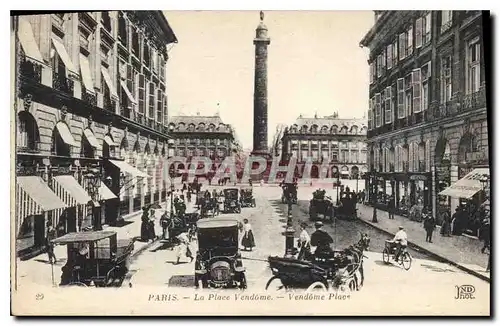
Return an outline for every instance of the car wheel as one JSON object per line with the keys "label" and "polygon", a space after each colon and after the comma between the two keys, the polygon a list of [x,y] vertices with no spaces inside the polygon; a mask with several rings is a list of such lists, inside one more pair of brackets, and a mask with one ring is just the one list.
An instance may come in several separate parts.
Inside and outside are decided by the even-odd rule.
{"label": "car wheel", "polygon": [[276,292],[279,291],[285,291],[287,290],[286,286],[282,283],[281,279],[277,276],[272,276],[268,281],[266,284],[265,290],[268,291]]}
{"label": "car wheel", "polygon": [[242,289],[246,289],[247,287],[247,282],[245,274],[242,274],[241,276],[239,288]]}

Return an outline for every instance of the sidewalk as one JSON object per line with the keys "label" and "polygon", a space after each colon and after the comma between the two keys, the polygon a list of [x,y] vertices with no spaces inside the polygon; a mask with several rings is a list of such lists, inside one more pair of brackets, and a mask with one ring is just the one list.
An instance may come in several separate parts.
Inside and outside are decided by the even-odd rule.
{"label": "sidewalk", "polygon": [[378,223],[372,223],[373,207],[361,204],[358,204],[359,221],[369,225],[393,236],[398,230],[398,226],[403,226],[408,234],[409,241],[409,245],[415,247],[440,260],[444,261],[480,278],[489,282],[490,280],[490,273],[485,271],[488,259],[488,255],[482,254],[480,250],[483,246],[483,242],[475,238],[460,236],[444,237],[440,235],[438,227],[433,234],[433,243],[426,242],[426,232],[423,227],[423,223],[415,222],[401,216],[395,215],[393,220],[388,219],[388,212],[381,210],[377,210],[377,217]]}
{"label": "sidewalk", "polygon": [[[52,286],[52,276],[57,285],[60,279],[61,269],[66,262],[66,246],[55,246],[54,251],[58,262],[53,266],[53,276],[52,275],[52,267],[48,261],[48,255],[45,253],[40,254],[28,260],[22,261],[17,258],[17,278],[19,286],[30,286],[30,284],[35,284],[45,286]],[[105,226],[104,230],[117,232],[117,239],[139,239],[141,231],[141,221],[142,211],[138,211],[124,217],[125,222],[123,226],[119,227]],[[131,259],[137,256],[158,242],[158,240],[151,242],[144,242],[136,240],[134,243],[134,248],[131,255]],[[154,222],[155,230],[155,234],[161,237],[162,229],[158,220]],[[193,211],[193,206],[188,204],[188,211]],[[164,208],[165,203],[161,204]]]}

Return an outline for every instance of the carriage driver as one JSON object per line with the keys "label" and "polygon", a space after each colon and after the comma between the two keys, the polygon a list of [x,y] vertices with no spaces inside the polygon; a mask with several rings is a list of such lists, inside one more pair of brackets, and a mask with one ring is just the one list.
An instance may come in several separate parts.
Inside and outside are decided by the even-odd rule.
{"label": "carriage driver", "polygon": [[320,221],[316,221],[315,224],[316,231],[312,233],[310,242],[311,246],[315,246],[316,248],[314,255],[318,257],[327,257],[332,255],[333,251],[330,246],[333,242],[332,237],[326,232],[322,229],[323,223]]}
{"label": "carriage driver", "polygon": [[406,249],[407,245],[407,238],[408,238],[403,226],[400,226],[398,231],[395,235],[392,241],[396,243],[397,247],[395,258],[393,259],[397,261],[403,249]]}

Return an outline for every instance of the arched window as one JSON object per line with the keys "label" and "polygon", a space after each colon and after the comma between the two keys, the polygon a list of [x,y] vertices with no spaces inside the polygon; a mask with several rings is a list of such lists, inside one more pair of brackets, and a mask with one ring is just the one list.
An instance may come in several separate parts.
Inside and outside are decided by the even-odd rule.
{"label": "arched window", "polygon": [[316,134],[318,131],[318,126],[315,124],[311,126],[311,130],[310,128],[312,134]]}
{"label": "arched window", "polygon": [[358,132],[358,126],[354,125],[351,127],[350,133],[353,134],[357,134]]}
{"label": "arched window", "polygon": [[215,130],[215,125],[214,124],[210,124],[208,127],[208,131],[210,132],[214,132]]}
{"label": "arched window", "polygon": [[332,134],[337,134],[338,130],[338,126],[337,125],[333,125],[331,128],[331,130],[330,130]]}
{"label": "arched window", "polygon": [[341,129],[341,134],[347,134],[348,132],[348,127],[347,126],[343,126]]}
{"label": "arched window", "polygon": [[308,129],[307,125],[303,125],[301,128],[301,133],[307,133]]}
{"label": "arched window", "polygon": [[[71,152],[71,148],[70,145],[66,144],[61,136],[57,127],[55,127],[53,131],[52,138],[52,147],[51,151],[54,155],[61,156],[70,156]],[[60,122],[58,123],[62,123],[64,122]]]}
{"label": "arched window", "polygon": [[26,150],[33,151],[38,150],[38,146],[40,139],[38,127],[36,121],[32,115],[25,111],[21,111],[18,116],[18,128],[17,147],[21,149]]}
{"label": "arched window", "polygon": [[94,158],[95,153],[95,149],[90,143],[88,139],[83,135],[82,134],[81,145],[81,156],[87,158]]}
{"label": "arched window", "polygon": [[199,123],[198,128],[197,127],[198,131],[205,131],[205,124],[203,123]]}
{"label": "arched window", "polygon": [[321,132],[323,134],[327,134],[328,132],[328,126],[324,125],[323,127],[322,125]]}

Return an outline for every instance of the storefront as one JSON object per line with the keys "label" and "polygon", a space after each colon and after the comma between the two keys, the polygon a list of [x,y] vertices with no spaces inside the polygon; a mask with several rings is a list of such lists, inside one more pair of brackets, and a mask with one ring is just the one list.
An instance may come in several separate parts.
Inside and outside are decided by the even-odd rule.
{"label": "storefront", "polygon": [[376,204],[379,209],[387,210],[391,196],[395,197],[395,204],[397,213],[405,216],[413,205],[420,203],[425,208],[431,210],[431,173],[385,173],[381,172],[375,173],[367,173],[366,186],[369,191],[369,201],[372,205]]}

